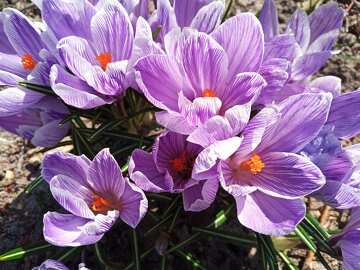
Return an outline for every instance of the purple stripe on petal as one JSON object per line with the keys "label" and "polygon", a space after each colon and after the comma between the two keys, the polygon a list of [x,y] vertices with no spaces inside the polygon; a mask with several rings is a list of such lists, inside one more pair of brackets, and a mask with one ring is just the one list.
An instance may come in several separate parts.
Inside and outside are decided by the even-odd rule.
{"label": "purple stripe on petal", "polygon": [[67,176],[59,174],[53,177],[50,182],[50,189],[53,196],[58,203],[65,209],[71,213],[82,218],[93,219],[95,214],[90,210],[89,206],[93,199],[93,193],[90,189],[85,186],[80,185],[78,181]]}
{"label": "purple stripe on petal", "polygon": [[325,184],[325,178],[319,168],[312,163],[309,159],[296,154],[290,153],[272,152],[274,153],[268,153],[261,156],[262,161],[265,165],[261,172],[255,175],[252,182],[261,191],[271,196],[288,199],[298,198],[309,194],[317,190]]}
{"label": "purple stripe on petal", "polygon": [[180,27],[183,27],[190,26],[191,22],[197,13],[200,9],[201,8],[206,5],[213,1],[214,0],[174,0],[174,9],[177,22]]}
{"label": "purple stripe on petal", "polygon": [[102,238],[102,235],[89,235],[84,232],[83,228],[90,220],[75,216],[71,214],[62,214],[54,212],[49,212],[44,215],[43,221],[44,225],[43,232],[45,240],[50,243],[57,246],[78,246],[94,244]]}
{"label": "purple stripe on petal", "polygon": [[264,0],[264,3],[261,10],[260,11],[259,19],[261,23],[264,32],[265,40],[266,41],[270,40],[270,39],[279,34],[278,17],[276,8],[275,4],[273,0]]}
{"label": "purple stripe on petal", "polygon": [[47,153],[44,158],[42,165],[42,175],[44,179],[48,182],[55,176],[61,174],[77,180],[82,185],[87,185],[87,172],[89,168],[90,164],[90,160],[84,155],[80,156],[76,156],[68,153],[57,152],[53,153]]}
{"label": "purple stripe on petal", "polygon": [[328,93],[322,93],[320,94],[303,94],[292,96],[288,98],[279,104],[279,107],[281,115],[280,119],[271,125],[268,126],[263,137],[262,142],[256,151],[257,153],[266,152],[297,152],[301,150],[317,136],[320,130],[326,122],[332,99],[332,95]]}
{"label": "purple stripe on petal", "polygon": [[309,85],[310,87],[314,91],[320,91],[329,92],[335,97],[339,96],[341,93],[341,79],[337,77],[333,76],[325,76],[314,79]]}
{"label": "purple stripe on petal", "polygon": [[202,211],[208,208],[215,200],[219,185],[217,178],[201,181],[197,184],[187,189],[183,193],[183,202],[185,211],[189,211],[196,212]]}
{"label": "purple stripe on petal", "polygon": [[39,33],[35,28],[27,17],[20,12],[14,9],[6,9],[5,12],[9,14],[5,20],[4,24],[5,28],[5,32],[10,42],[20,57],[29,53],[34,59],[40,60],[39,55],[40,50],[44,47],[41,41]]}
{"label": "purple stripe on petal", "polygon": [[60,123],[62,119],[58,119],[45,124],[34,132],[34,136],[31,140],[31,143],[36,146],[44,147],[48,147],[55,146],[67,135],[71,125],[69,124],[65,124],[60,126]]}
{"label": "purple stripe on petal", "polygon": [[310,23],[307,15],[304,10],[297,9],[291,17],[288,23],[287,28],[288,32],[290,30],[295,36],[296,41],[297,41],[302,49],[305,50],[307,49],[310,42]]}
{"label": "purple stripe on petal", "polygon": [[228,78],[230,79],[237,74],[241,72],[250,72],[259,70],[263,58],[264,50],[264,35],[260,23],[253,13],[243,13],[227,20],[216,29],[211,35],[225,50],[227,53],[229,61],[229,67]]}
{"label": "purple stripe on petal", "polygon": [[238,218],[241,224],[259,233],[275,236],[285,235],[291,233],[304,217],[306,208],[304,203],[301,199],[289,200],[272,197],[259,191],[257,191],[248,195],[244,196],[235,197],[236,201]]}
{"label": "purple stripe on petal", "polygon": [[299,46],[296,42],[295,38],[293,34],[282,34],[273,38],[267,42],[265,44],[265,48],[264,59],[269,60],[273,58],[278,58],[285,59],[291,61],[298,55],[300,54],[300,50]]}
{"label": "purple stripe on petal", "polygon": [[201,8],[193,19],[191,23],[190,27],[194,28],[201,32],[210,33],[220,24],[221,18],[223,14],[225,7],[224,3],[221,1],[213,1],[213,2]]}
{"label": "purple stripe on petal", "polygon": [[186,135],[191,133],[194,129],[195,127],[190,124],[187,120],[185,116],[175,112],[168,112],[164,111],[162,112],[158,112],[154,115],[156,115],[156,119],[159,124],[172,131],[177,133]]}
{"label": "purple stripe on petal", "polygon": [[32,270],[69,270],[65,265],[59,262],[54,260],[49,259],[45,261],[38,267],[33,268]]}
{"label": "purple stripe on petal", "polygon": [[330,50],[334,44],[336,40],[339,35],[340,31],[337,29],[336,29],[329,32],[323,34],[318,37],[309,47],[307,51],[307,53],[312,53],[325,51]]}
{"label": "purple stripe on petal", "polygon": [[128,15],[122,5],[120,4],[115,5],[111,3],[108,3],[97,12],[91,21],[91,25],[92,39],[97,50],[97,55],[105,53],[111,53],[113,62],[122,60],[129,59],[131,54],[134,36],[133,29]]}
{"label": "purple stripe on petal", "polygon": [[126,223],[133,228],[137,226],[146,213],[148,208],[148,201],[143,192],[140,188],[133,184],[125,177],[125,186],[124,191],[121,197],[121,204],[122,208],[120,210],[120,218]]}
{"label": "purple stripe on petal", "polygon": [[337,3],[332,2],[322,5],[313,12],[309,16],[311,32],[311,37],[310,44],[315,40],[321,35],[332,30],[336,29],[340,29],[345,14],[343,10],[339,7]]}
{"label": "purple stripe on petal", "polygon": [[334,125],[335,129],[334,132],[337,137],[350,138],[360,133],[360,88],[356,91],[352,92],[341,95],[335,98],[334,99],[331,105],[330,111],[328,119],[328,124]]}

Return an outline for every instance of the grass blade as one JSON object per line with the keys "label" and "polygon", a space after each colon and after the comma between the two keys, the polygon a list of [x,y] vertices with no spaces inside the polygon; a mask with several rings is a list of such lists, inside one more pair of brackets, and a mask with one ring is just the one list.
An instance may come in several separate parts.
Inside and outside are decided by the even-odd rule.
{"label": "grass blade", "polygon": [[18,247],[2,254],[0,254],[0,262],[10,261],[17,260],[21,259],[31,254],[38,252],[45,251],[50,248],[53,247],[51,244],[41,244],[31,247]]}
{"label": "grass blade", "polygon": [[299,270],[299,268],[292,263],[290,259],[284,252],[278,251],[278,254],[279,256],[282,260],[286,266],[289,270]]}
{"label": "grass blade", "polygon": [[43,94],[51,96],[57,96],[49,86],[40,85],[28,82],[22,81],[24,82],[18,82],[18,85],[27,89]]}
{"label": "grass blade", "polygon": [[140,256],[139,251],[138,245],[137,234],[135,229],[132,230],[133,241],[134,253],[135,269],[137,270],[141,270]]}
{"label": "grass blade", "polygon": [[298,225],[295,230],[295,232],[308,248],[316,254],[317,248],[315,244],[308,233],[305,231],[301,225]]}
{"label": "grass blade", "polygon": [[25,190],[25,194],[29,194],[31,193],[45,181],[42,180],[44,180],[41,175],[39,176],[30,183]]}

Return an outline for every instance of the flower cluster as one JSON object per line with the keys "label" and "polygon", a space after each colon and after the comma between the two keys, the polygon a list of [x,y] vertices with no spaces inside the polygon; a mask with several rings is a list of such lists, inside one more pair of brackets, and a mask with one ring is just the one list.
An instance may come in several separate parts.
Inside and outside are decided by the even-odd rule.
{"label": "flower cluster", "polygon": [[[340,140],[360,134],[360,90],[341,95],[341,80],[335,76],[313,77],[336,51],[332,49],[343,21],[344,11],[334,3],[323,4],[309,15],[298,9],[288,21],[284,32],[280,33],[276,9],[272,0],[265,0],[258,19],[253,13],[240,13],[221,22],[225,12],[225,3],[221,0],[158,0],[152,9],[147,0],[91,0],[47,0],[38,5],[42,13],[42,23],[33,23],[17,10],[7,8],[0,13],[0,84],[7,87],[0,92],[0,126],[29,140],[36,146],[54,146],[70,133],[71,125],[63,121],[75,110],[94,110],[102,106],[116,105],[131,88],[159,110],[155,115],[157,124],[163,127],[152,147],[134,149],[128,164],[128,178],[124,177],[117,162],[108,149],[103,149],[91,161],[85,156],[59,152],[45,155],[42,167],[43,178],[49,183],[52,196],[68,213],[48,212],[44,217],[44,236],[47,241],[58,246],[88,245],[99,241],[118,219],[135,228],[147,211],[148,203],[144,193],[182,193],[184,211],[204,211],[215,201],[220,188],[235,198],[238,221],[244,226],[258,233],[275,236],[290,234],[306,215],[304,197],[311,195],[336,208],[349,209],[360,207],[360,147],[356,145],[343,148]],[[360,247],[358,212],[356,208],[345,231],[333,239],[343,250],[346,270],[359,269],[355,250]],[[42,84],[51,90],[51,96],[31,90]]]}

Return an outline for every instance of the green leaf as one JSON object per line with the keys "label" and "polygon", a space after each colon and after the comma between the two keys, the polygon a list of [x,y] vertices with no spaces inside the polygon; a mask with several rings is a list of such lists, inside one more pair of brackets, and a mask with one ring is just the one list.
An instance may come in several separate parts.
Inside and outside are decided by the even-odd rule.
{"label": "green leaf", "polygon": [[206,268],[205,267],[201,265],[200,261],[194,257],[191,253],[184,253],[183,251],[179,250],[177,250],[176,253],[186,260],[191,263],[193,268],[196,269],[206,270]]}
{"label": "green leaf", "polygon": [[67,251],[60,257],[56,260],[63,262],[66,262],[70,260],[68,259],[71,259],[75,253],[81,250],[81,247],[74,247],[72,248],[71,248]]}
{"label": "green leaf", "polygon": [[231,9],[233,2],[233,0],[230,0],[228,5],[224,14],[221,22],[223,22],[227,19]]}
{"label": "green leaf", "polygon": [[27,89],[43,94],[51,96],[57,96],[49,86],[40,85],[23,81],[24,82],[18,82],[18,85]]}
{"label": "green leaf", "polygon": [[41,175],[39,176],[35,179],[27,186],[25,190],[25,194],[29,194],[31,193],[37,188],[45,181],[42,180],[44,180]]}
{"label": "green leaf", "polygon": [[308,213],[305,218],[304,221],[305,222],[309,225],[313,227],[323,238],[324,240],[328,240],[331,236],[321,225],[316,218],[315,218],[310,214]]}
{"label": "green leaf", "polygon": [[332,269],[328,264],[320,252],[321,251],[317,251],[315,254],[316,256],[324,267],[327,269],[325,270],[332,270]]}
{"label": "green leaf", "polygon": [[282,260],[286,266],[289,270],[299,270],[299,268],[292,263],[290,259],[284,252],[278,251],[278,254],[279,256]]}
{"label": "green leaf", "polygon": [[139,251],[138,245],[137,234],[135,229],[132,230],[133,241],[134,253],[135,269],[137,270],[141,270],[141,266],[140,261],[141,261]]}
{"label": "green leaf", "polygon": [[[74,127],[73,126],[74,132],[77,138],[79,138],[81,145],[83,145],[86,151],[90,156],[90,158],[94,158],[95,156],[95,154],[87,139],[82,135],[76,127]],[[84,151],[83,152],[81,146],[80,148],[80,153],[81,155]]]}
{"label": "green leaf", "polygon": [[18,247],[2,254],[0,256],[0,262],[7,261],[18,260],[23,258],[31,254],[38,252],[45,251],[53,246],[49,244],[40,244],[35,246],[29,247]]}
{"label": "green leaf", "polygon": [[304,230],[302,226],[300,224],[296,227],[295,232],[308,248],[316,254],[317,248],[315,244],[308,233]]}
{"label": "green leaf", "polygon": [[[140,257],[140,261],[146,258],[154,249],[154,247],[152,247],[150,248],[143,253],[142,253]],[[133,268],[135,264],[134,263],[133,261],[132,263],[131,263],[122,270],[129,270]]]}
{"label": "green leaf", "polygon": [[197,227],[193,227],[192,230],[196,232],[198,232],[219,238],[231,241],[232,242],[248,247],[249,246],[256,246],[257,244],[256,239],[253,237],[247,237],[227,232],[221,230],[213,229],[201,228]]}
{"label": "green leaf", "polygon": [[172,216],[173,215],[170,215],[162,219],[152,227],[149,229],[144,233],[144,237],[147,237],[149,235],[164,224],[168,222]]}

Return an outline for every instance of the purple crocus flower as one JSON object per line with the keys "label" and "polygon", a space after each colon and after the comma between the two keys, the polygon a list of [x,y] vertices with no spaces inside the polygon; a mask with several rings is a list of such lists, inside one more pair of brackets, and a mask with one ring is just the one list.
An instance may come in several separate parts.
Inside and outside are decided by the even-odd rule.
{"label": "purple crocus flower", "polygon": [[320,169],[308,159],[296,153],[314,139],[326,121],[331,102],[331,94],[303,94],[290,97],[274,108],[265,108],[252,118],[241,134],[243,138],[240,146],[233,155],[219,163],[220,181],[223,188],[235,197],[237,208],[238,218],[241,224],[257,232],[272,235],[281,235],[290,233],[305,215],[305,206],[302,197],[315,191],[325,184],[325,178]]}
{"label": "purple crocus flower", "polygon": [[96,155],[92,162],[84,156],[77,156],[70,154],[58,152],[46,155],[43,162],[42,173],[45,180],[49,183],[52,194],[59,204],[70,213],[66,214],[54,212],[49,212],[44,215],[44,237],[48,242],[58,246],[76,246],[92,244],[100,240],[119,218],[132,227],[136,227],[147,211],[148,202],[142,190],[130,182],[128,178],[123,178],[121,171],[116,161],[110,153],[108,149],[104,149]]}
{"label": "purple crocus flower", "polygon": [[169,0],[157,0],[157,8],[149,19],[150,24],[153,32],[157,32],[157,41],[163,43],[165,35],[173,29],[182,29],[185,27],[190,27],[201,32],[210,33],[219,25],[225,8],[225,4],[223,0],[175,0],[172,6]]}
{"label": "purple crocus flower", "polygon": [[214,200],[218,189],[218,181],[216,173],[200,176],[195,179],[193,176],[193,169],[195,161],[202,148],[198,145],[186,141],[186,136],[176,133],[167,131],[158,137],[154,144],[152,154],[138,149],[133,152],[129,165],[129,171],[131,179],[142,189],[146,191],[159,193],[160,192],[182,193],[184,208],[187,211],[201,211],[209,207]]}
{"label": "purple crocus flower", "polygon": [[274,101],[280,101],[291,95],[297,94],[308,91],[307,86],[307,79],[321,68],[331,56],[333,53],[331,49],[337,38],[344,16],[344,11],[335,3],[329,3],[322,5],[314,11],[308,16],[301,10],[297,10],[289,20],[285,34],[279,34],[277,13],[273,0],[265,0],[264,5],[260,13],[260,19],[264,31],[265,39],[265,62],[271,56],[282,60],[284,68],[277,67],[276,72],[285,71],[285,60],[289,61],[288,77],[275,87],[268,88],[264,90],[258,102],[264,104],[268,104]]}
{"label": "purple crocus flower", "polygon": [[32,269],[33,270],[69,270],[65,265],[59,262],[54,260],[49,259],[45,261],[44,261],[41,265]]}
{"label": "purple crocus flower", "polygon": [[139,86],[149,101],[155,106],[164,110],[156,115],[158,122],[170,130],[184,134],[189,134],[198,126],[204,123],[210,118],[216,115],[222,115],[233,106],[249,104],[258,96],[261,90],[266,84],[262,76],[257,73],[262,63],[263,51],[263,35],[260,24],[254,15],[249,13],[243,13],[228,20],[220,26],[210,35],[192,30],[187,30],[180,33],[176,31],[170,32],[165,38],[166,53],[154,55],[149,55],[140,59],[135,66]]}
{"label": "purple crocus flower", "polygon": [[[57,98],[49,97],[44,97],[38,102],[30,106],[26,106],[20,111],[12,109],[13,100],[22,98],[14,95],[25,93],[17,90],[17,88],[11,88],[0,92],[0,127],[8,131],[16,134],[26,139],[30,140],[33,145],[43,147],[47,147],[54,146],[66,136],[70,128],[70,124],[59,125],[61,121],[69,115],[69,111]],[[6,95],[12,90],[14,90],[11,96]],[[26,100],[26,95],[21,97]],[[24,101],[23,104],[27,104]]]}
{"label": "purple crocus flower", "polygon": [[360,265],[359,256],[360,258],[360,207],[353,209],[351,213],[350,219],[348,223],[341,233],[332,237],[331,241],[334,246],[340,247],[342,253],[343,263],[343,270],[355,270],[359,269]]}
{"label": "purple crocus flower", "polygon": [[118,1],[105,1],[91,18],[90,25],[90,37],[85,39],[77,36],[69,36],[60,40],[57,46],[61,59],[72,73],[67,72],[61,65],[53,65],[51,72],[51,83],[55,93],[59,95],[67,104],[81,108],[93,108],[104,104],[113,102],[117,96],[122,95],[129,85],[128,77],[128,60],[130,59],[133,47],[134,33],[130,19],[124,7]]}

